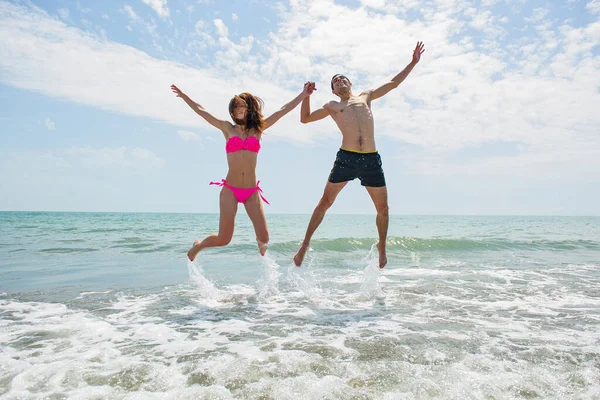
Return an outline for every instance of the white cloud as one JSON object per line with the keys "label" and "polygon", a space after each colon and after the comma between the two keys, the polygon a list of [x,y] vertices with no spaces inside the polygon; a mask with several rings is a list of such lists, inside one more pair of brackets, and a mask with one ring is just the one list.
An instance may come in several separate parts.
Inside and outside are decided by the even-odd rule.
{"label": "white cloud", "polygon": [[89,147],[81,147],[79,148],[71,148],[66,150],[65,153],[68,157],[77,156],[82,163],[87,167],[96,168],[102,168],[118,166],[127,166],[128,164],[126,157],[127,147],[113,148],[105,148],[97,149]]}
{"label": "white cloud", "polygon": [[184,141],[195,141],[200,140],[200,137],[195,133],[190,131],[182,130],[178,130],[177,133]]}
{"label": "white cloud", "polygon": [[[138,24],[144,26],[152,38],[152,43],[154,47],[158,49],[161,53],[163,52],[162,47],[157,42],[158,35],[156,31],[157,27],[157,23],[152,19],[148,22],[146,21],[136,13],[130,5],[126,4],[123,8],[123,12],[128,16],[131,23],[134,24]],[[130,25],[125,26],[129,31],[133,31],[133,27]]]}
{"label": "white cloud", "polygon": [[58,10],[58,14],[61,19],[65,20],[69,18],[69,10],[66,8],[62,8]]}
{"label": "white cloud", "polygon": [[50,118],[46,118],[44,122],[47,129],[47,130],[52,131],[56,130],[55,123]]}
{"label": "white cloud", "polygon": [[220,19],[216,19],[213,21],[215,25],[220,36],[225,37],[229,36],[228,35],[228,29],[224,22]]}
{"label": "white cloud", "polygon": [[[145,149],[80,147],[67,149],[32,149],[28,151],[12,152],[0,152],[0,207],[4,209],[25,210],[30,209],[63,211],[70,210],[83,210],[113,211],[124,210],[139,211],[151,201],[164,195],[164,186],[156,182],[170,183],[161,179],[167,176],[163,168],[164,162]],[[162,199],[154,206],[156,211],[161,210],[160,206],[170,202]]]}
{"label": "white cloud", "polygon": [[0,176],[3,178],[9,178],[14,175],[17,171],[21,172],[26,170],[26,175],[33,174],[36,170],[41,174],[47,171],[54,170],[67,170],[73,167],[69,161],[65,159],[64,154],[58,154],[51,152],[45,152],[34,151],[30,152],[0,152]]}
{"label": "white cloud", "polygon": [[127,4],[124,6],[124,10],[130,18],[131,20],[135,21],[139,18],[133,9],[130,5]]}
{"label": "white cloud", "polygon": [[207,30],[207,22],[203,20],[198,20],[195,25],[194,28],[196,33],[200,34],[200,33],[208,31]]}
{"label": "white cloud", "polygon": [[[15,87],[42,92],[55,97],[66,99],[121,113],[156,118],[178,125],[207,127],[206,123],[188,108],[185,103],[172,94],[168,86],[176,82],[193,97],[198,98],[217,116],[228,118],[226,107],[233,93],[231,89],[231,78],[218,70],[202,71],[176,63],[154,59],[143,52],[128,46],[101,40],[95,36],[38,13],[32,14],[26,8],[0,2],[0,37],[11,37],[16,39],[0,41],[0,81]],[[72,60],[68,64],[63,60]]]}
{"label": "white cloud", "polygon": [[374,8],[383,8],[385,5],[386,0],[361,0],[361,4],[365,5],[363,6],[368,6]]}
{"label": "white cloud", "polygon": [[591,14],[595,14],[596,15],[600,14],[600,0],[593,0],[586,4],[586,8]]}
{"label": "white cloud", "polygon": [[142,163],[147,165],[156,167],[160,167],[164,166],[165,162],[153,152],[149,150],[137,147],[131,151],[131,157],[134,163]]}
{"label": "white cloud", "polygon": [[71,164],[80,163],[87,168],[97,169],[116,168],[125,168],[137,170],[142,170],[150,168],[159,168],[163,166],[165,162],[153,152],[149,150],[137,147],[131,150],[126,147],[110,148],[95,148],[87,146],[88,147],[77,147],[66,149],[62,152],[62,157],[70,159]]}
{"label": "white cloud", "polygon": [[[141,21],[141,18],[138,16],[130,5],[126,4],[125,6],[124,4],[123,10],[128,17],[131,22],[134,23]],[[125,27],[130,31],[132,31],[132,26],[128,25]]]}
{"label": "white cloud", "polygon": [[525,21],[530,22],[539,22],[543,20],[550,12],[551,11],[545,8],[535,8],[532,12],[532,13],[531,17],[525,18],[524,19]]}
{"label": "white cloud", "polygon": [[167,6],[167,0],[142,0],[144,4],[145,4],[151,7],[161,18],[165,18],[169,16],[169,10]]}
{"label": "white cloud", "polygon": [[500,0],[482,0],[481,5],[484,7],[489,7],[497,3]]}
{"label": "white cloud", "polygon": [[[346,8],[330,0],[298,1],[295,6],[283,10],[276,32],[260,41],[260,51],[254,48],[255,38],[247,37],[235,42],[227,38],[227,27],[220,19],[213,22],[221,37],[209,45],[218,47],[214,62],[201,70],[154,58],[134,48],[105,41],[23,7],[0,3],[0,36],[19,39],[0,43],[0,79],[7,84],[127,114],[146,116],[178,125],[204,129],[212,129],[167,89],[174,82],[219,118],[228,118],[226,106],[233,93],[250,90],[264,98],[268,115],[299,93],[305,79],[317,80],[318,90],[311,100],[313,109],[333,98],[328,87],[330,77],[339,71],[349,74],[357,91],[371,88],[390,79],[408,63],[416,40],[424,40],[427,50],[422,61],[399,88],[372,104],[378,136],[418,146],[448,164],[447,155],[462,148],[489,142],[511,142],[523,144],[525,150],[515,156],[477,162],[481,168],[502,169],[501,163],[506,162],[542,173],[559,165],[573,171],[583,165],[598,169],[598,163],[588,149],[599,145],[597,135],[600,118],[595,106],[600,100],[597,85],[600,58],[591,50],[600,44],[600,22],[594,22],[578,28],[565,24],[557,29],[543,20],[543,10],[537,10],[536,36],[520,38],[503,47],[486,24],[494,24],[496,17],[484,11],[470,10],[467,1],[440,2],[438,7],[424,3],[422,20],[407,21],[393,14],[377,13],[367,8]],[[330,120],[300,126],[295,110],[271,131],[269,136],[285,140],[308,141],[338,135],[335,126]],[[491,44],[484,48],[469,37],[454,38],[470,23],[485,28],[481,37]],[[212,25],[200,20],[196,25],[196,33],[207,37]],[[425,171],[427,164],[414,163]],[[586,161],[577,164],[579,155]],[[552,165],[552,156],[560,161]]]}
{"label": "white cloud", "polygon": [[188,43],[188,48],[196,48],[203,49],[214,46],[217,42],[209,33],[209,24],[203,20],[198,20],[194,27],[194,33],[198,36],[198,40],[195,40]]}
{"label": "white cloud", "polygon": [[[170,92],[169,85],[174,82],[217,117],[228,118],[227,103],[233,94],[248,90],[266,100],[266,116],[298,94],[305,79],[316,80],[318,89],[311,100],[313,109],[334,98],[328,87],[330,76],[343,71],[352,78],[356,91],[372,88],[390,79],[407,64],[416,40],[424,40],[427,50],[422,61],[400,87],[373,104],[378,144],[398,143],[381,149],[398,167],[395,171],[449,178],[477,177],[483,183],[502,178],[509,192],[511,180],[580,180],[588,186],[600,173],[598,126],[600,122],[598,85],[600,21],[554,19],[553,3],[545,6],[553,11],[535,10],[520,0],[503,0],[510,7],[522,8],[522,16],[492,12],[501,7],[473,9],[471,2],[463,0],[434,0],[372,3],[367,7],[346,7],[333,0],[300,0],[282,5],[268,35],[259,37],[230,38],[223,20],[200,21],[172,42],[193,44],[187,49],[202,68],[193,68],[170,60],[154,58],[139,50],[72,27],[32,6],[22,6],[0,1],[0,70],[0,83],[103,109],[165,122],[181,128],[177,133],[183,140],[210,139],[205,133],[217,132]],[[165,162],[151,150],[133,147],[79,148],[54,152],[38,159],[36,163],[102,175],[107,168],[124,175],[130,171],[154,171]],[[300,125],[296,109],[267,134],[271,141],[339,141],[338,130],[330,118],[310,125]],[[488,143],[513,143],[514,154],[493,155],[482,153],[480,157],[464,158],[456,157],[465,149],[485,149]],[[122,10],[137,27],[147,26],[155,46],[168,46],[164,39],[156,36],[164,21],[146,24],[128,4]],[[598,0],[588,1],[586,11],[598,15]],[[409,11],[421,16],[417,20],[406,19]],[[201,45],[213,52],[198,55]],[[483,0],[482,5],[492,5],[501,1]],[[516,29],[528,18],[527,29]],[[6,167],[6,177],[15,169]]]}
{"label": "white cloud", "polygon": [[238,15],[236,13],[232,13],[232,19],[233,21],[237,21],[238,19]]}
{"label": "white cloud", "polygon": [[503,29],[496,25],[495,22],[496,18],[495,18],[490,10],[481,10],[474,8],[468,8],[464,13],[464,15],[469,16],[471,19],[469,26],[475,29],[480,30],[490,35],[494,35],[499,36],[503,33]]}
{"label": "white cloud", "polygon": [[77,0],[76,4],[77,10],[83,13],[87,13],[91,12],[91,8],[83,7]]}

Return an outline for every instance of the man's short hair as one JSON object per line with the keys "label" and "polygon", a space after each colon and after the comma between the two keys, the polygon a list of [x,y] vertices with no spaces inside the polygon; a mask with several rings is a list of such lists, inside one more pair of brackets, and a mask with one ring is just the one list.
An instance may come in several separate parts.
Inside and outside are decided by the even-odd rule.
{"label": "man's short hair", "polygon": [[332,91],[334,89],[333,84],[335,78],[339,76],[340,76],[349,80],[345,75],[341,74],[335,74],[331,79],[331,87]]}

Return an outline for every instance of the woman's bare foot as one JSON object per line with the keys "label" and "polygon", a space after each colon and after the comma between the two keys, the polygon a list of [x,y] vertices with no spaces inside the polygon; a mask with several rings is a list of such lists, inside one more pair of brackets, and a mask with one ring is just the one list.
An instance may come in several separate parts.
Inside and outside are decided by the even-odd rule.
{"label": "woman's bare foot", "polygon": [[308,244],[302,244],[300,248],[294,257],[294,262],[297,267],[301,266],[307,250],[308,250],[309,246]]}
{"label": "woman's bare foot", "polygon": [[187,254],[188,258],[190,261],[194,261],[195,258],[200,251],[201,250],[200,246],[199,246],[201,242],[200,240],[196,240],[193,245],[190,249]]}
{"label": "woman's bare foot", "polygon": [[385,248],[382,250],[379,245],[379,241],[377,244],[377,246],[379,253],[379,267],[380,269],[384,268],[387,263],[387,259],[386,252]]}
{"label": "woman's bare foot", "polygon": [[257,241],[258,245],[259,251],[262,257],[263,256],[266,254],[267,249],[267,245],[266,243],[258,242]]}

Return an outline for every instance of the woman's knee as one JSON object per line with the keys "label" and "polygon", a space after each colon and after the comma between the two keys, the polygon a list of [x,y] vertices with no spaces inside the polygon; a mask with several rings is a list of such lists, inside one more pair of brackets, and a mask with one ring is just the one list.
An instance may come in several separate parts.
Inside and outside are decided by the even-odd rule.
{"label": "woman's knee", "polygon": [[265,232],[258,234],[257,233],[256,241],[262,244],[268,244],[270,239],[268,231],[265,231]]}
{"label": "woman's knee", "polygon": [[229,244],[231,242],[233,234],[219,234],[218,236],[218,240],[217,245],[220,246],[225,246]]}

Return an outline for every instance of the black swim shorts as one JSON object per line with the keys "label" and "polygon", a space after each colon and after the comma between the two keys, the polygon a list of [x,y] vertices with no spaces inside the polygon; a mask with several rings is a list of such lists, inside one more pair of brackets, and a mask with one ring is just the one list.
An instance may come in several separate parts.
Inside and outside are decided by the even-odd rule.
{"label": "black swim shorts", "polygon": [[382,163],[381,158],[378,152],[362,153],[340,149],[337,154],[333,167],[329,176],[329,182],[336,183],[344,182],[359,178],[362,186],[371,187],[382,187],[386,186],[384,174],[382,168]]}

